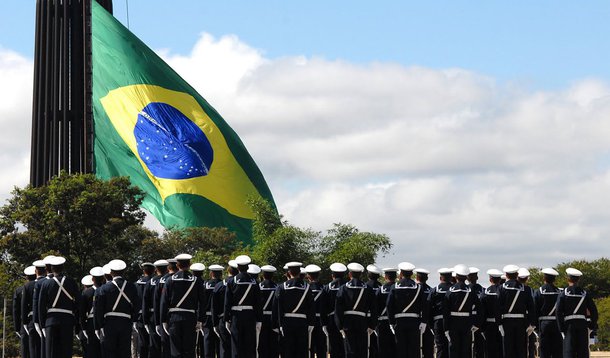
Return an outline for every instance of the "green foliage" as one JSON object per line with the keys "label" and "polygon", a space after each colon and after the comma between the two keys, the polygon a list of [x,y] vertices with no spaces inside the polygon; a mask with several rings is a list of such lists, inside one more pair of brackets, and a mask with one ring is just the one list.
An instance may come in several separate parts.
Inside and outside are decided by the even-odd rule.
{"label": "green foliage", "polygon": [[[565,287],[568,285],[565,270],[570,267],[575,268],[583,272],[583,275],[579,281],[579,285],[585,289],[593,298],[601,298],[610,296],[610,260],[606,258],[601,258],[592,261],[582,260],[577,260],[561,263],[553,268],[560,273],[554,284],[558,287]],[[543,284],[543,275],[540,268],[529,268],[531,274],[529,282],[530,286],[537,288]]]}
{"label": "green foliage", "polygon": [[610,297],[607,297],[596,300],[596,305],[599,313],[598,326],[598,344],[593,347],[596,350],[606,350],[610,349]]}

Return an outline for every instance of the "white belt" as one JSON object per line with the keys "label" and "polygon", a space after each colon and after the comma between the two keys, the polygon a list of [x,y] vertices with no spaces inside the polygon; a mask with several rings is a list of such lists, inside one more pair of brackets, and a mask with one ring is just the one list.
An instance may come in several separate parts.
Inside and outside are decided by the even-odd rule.
{"label": "white belt", "polygon": [[503,313],[502,318],[525,318],[525,315],[523,314],[517,314],[510,313],[506,314],[504,314]]}
{"label": "white belt", "polygon": [[455,312],[451,311],[450,314],[451,316],[460,317],[468,317],[470,316],[470,312]]}
{"label": "white belt", "polygon": [[263,315],[272,315],[272,311],[263,311]]}
{"label": "white belt", "polygon": [[195,310],[179,308],[171,308],[167,311],[170,313],[177,312],[184,312],[193,313],[193,315],[196,311]]}
{"label": "white belt", "polygon": [[73,315],[73,312],[70,310],[58,308],[52,308],[48,309],[47,313],[63,313]]}
{"label": "white belt", "polygon": [[316,317],[321,317],[321,314],[320,313],[316,313]]}
{"label": "white belt", "polygon": [[287,313],[283,316],[291,318],[303,318],[303,319],[307,318],[306,314],[296,313]]}
{"label": "white belt", "polygon": [[329,313],[328,312],[328,316],[334,315],[335,313],[335,311],[333,311]]}
{"label": "white belt", "polygon": [[249,310],[253,310],[253,306],[247,306],[243,305],[241,306],[232,306],[231,309],[233,311],[240,311]]}
{"label": "white belt", "polygon": [[347,315],[353,315],[357,316],[366,317],[366,314],[367,313],[358,311],[351,310],[349,311],[345,311],[344,314]]}
{"label": "white belt", "polygon": [[142,312],[142,310],[139,310],[138,314],[141,314]]}
{"label": "white belt", "polygon": [[212,316],[212,314],[209,310],[207,313],[206,311],[206,316]]}
{"label": "white belt", "polygon": [[388,320],[388,317],[386,316],[379,316],[378,319],[380,321]]}
{"label": "white belt", "polygon": [[438,319],[443,319],[443,315],[437,315],[433,317],[433,321],[440,320]]}
{"label": "white belt", "polygon": [[119,317],[131,319],[133,317],[130,315],[125,313],[117,312],[109,312],[105,314],[104,317],[112,316],[115,317]]}
{"label": "white belt", "polygon": [[496,321],[496,319],[494,318],[488,318],[487,317],[486,322],[495,323]]}
{"label": "white belt", "polygon": [[154,312],[154,308],[150,308],[149,311],[150,312]]}
{"label": "white belt", "polygon": [[556,320],[556,316],[541,316],[540,315],[539,320],[543,321],[547,321]]}
{"label": "white belt", "polygon": [[420,314],[416,313],[406,313],[402,312],[404,313],[399,313],[393,316],[396,318],[420,318]]}
{"label": "white belt", "polygon": [[565,321],[572,320],[574,320],[579,319],[586,320],[586,316],[584,315],[569,315],[564,318]]}

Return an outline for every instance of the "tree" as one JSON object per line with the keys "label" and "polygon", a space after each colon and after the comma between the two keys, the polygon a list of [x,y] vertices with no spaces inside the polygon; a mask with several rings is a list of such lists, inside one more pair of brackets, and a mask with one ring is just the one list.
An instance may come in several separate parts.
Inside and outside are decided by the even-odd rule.
{"label": "tree", "polygon": [[[601,258],[592,261],[582,260],[577,260],[561,263],[554,267],[560,274],[556,280],[555,285],[558,287],[565,287],[568,285],[565,270],[570,267],[576,268],[584,273],[579,281],[579,285],[585,289],[593,298],[601,298],[610,296],[610,260],[606,258]],[[537,288],[543,284],[543,276],[540,272],[540,268],[535,267],[529,269],[531,275],[529,282],[530,286]]]}

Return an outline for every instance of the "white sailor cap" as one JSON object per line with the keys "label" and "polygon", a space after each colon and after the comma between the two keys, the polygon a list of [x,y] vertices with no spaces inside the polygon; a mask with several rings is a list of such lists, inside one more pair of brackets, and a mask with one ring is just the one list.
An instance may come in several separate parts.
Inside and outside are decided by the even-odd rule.
{"label": "white sailor cap", "polygon": [[301,275],[305,275],[307,273],[304,267],[300,267],[300,273]]}
{"label": "white sailor cap", "polygon": [[167,264],[176,264],[177,262],[178,261],[174,258],[169,258],[165,260],[169,263]]}
{"label": "white sailor cap", "polygon": [[530,273],[528,269],[526,268],[519,268],[518,273],[518,277],[521,278],[525,278],[530,276]]}
{"label": "white sailor cap", "polygon": [[92,286],[94,283],[91,275],[85,275],[81,280],[81,284],[85,286]]}
{"label": "white sailor cap", "polygon": [[305,267],[306,272],[309,273],[316,273],[321,272],[321,268],[317,265],[313,264],[310,264]]}
{"label": "white sailor cap", "polygon": [[233,268],[237,268],[238,266],[238,265],[236,261],[237,260],[229,260],[228,263],[229,266]]}
{"label": "white sailor cap", "polygon": [[184,254],[180,254],[175,257],[175,260],[180,261],[187,261],[192,259],[192,255],[187,254],[183,253]]}
{"label": "white sailor cap", "polygon": [[201,263],[195,263],[190,266],[191,271],[202,272],[205,270],[205,265]]}
{"label": "white sailor cap", "polygon": [[579,277],[583,275],[583,274],[580,270],[573,268],[567,268],[566,270],[566,274],[569,276],[575,277]]}
{"label": "white sailor cap", "polygon": [[111,272],[111,270],[109,264],[107,264],[102,267],[103,271],[103,272],[105,275],[109,275]]}
{"label": "white sailor cap", "polygon": [[243,266],[248,265],[252,262],[250,257],[246,255],[240,255],[235,258],[235,261],[238,266]]}
{"label": "white sailor cap", "polygon": [[63,257],[54,257],[49,260],[49,264],[53,266],[57,266],[62,265],[66,262],[66,259]]}
{"label": "white sailor cap", "polygon": [[470,272],[469,267],[465,265],[461,264],[459,264],[455,266],[453,270],[454,271],[456,275],[464,276],[468,276],[468,275]]}
{"label": "white sailor cap", "polygon": [[208,270],[213,271],[223,271],[224,269],[224,267],[220,265],[217,264],[213,264],[208,267]]}
{"label": "white sailor cap", "polygon": [[141,263],[140,267],[142,268],[147,267],[154,267],[154,264],[150,262],[145,262]]}
{"label": "white sailor cap", "polygon": [[281,268],[284,270],[288,270],[288,266],[286,264]]}
{"label": "white sailor cap", "polygon": [[103,268],[99,266],[95,266],[97,267],[93,267],[89,272],[90,275],[94,277],[100,277],[104,276],[105,273]]}
{"label": "white sailor cap", "polygon": [[489,276],[493,277],[497,277],[497,278],[502,276],[503,272],[497,269],[490,269],[486,272]]}
{"label": "white sailor cap", "polygon": [[501,279],[506,280],[507,278],[505,274],[502,274],[501,277]]}
{"label": "white sailor cap", "polygon": [[427,270],[423,268],[417,268],[412,271],[416,273],[417,274],[423,274],[428,275],[430,272]]}
{"label": "white sailor cap", "polygon": [[302,267],[302,263],[300,262],[289,262],[285,264],[286,269],[288,269],[294,267]]}
{"label": "white sailor cap", "polygon": [[366,269],[367,271],[367,272],[375,274],[380,275],[382,274],[382,270],[375,265],[367,265]]}
{"label": "white sailor cap", "polygon": [[511,264],[512,265],[508,265],[504,266],[503,271],[504,273],[508,274],[517,273],[519,269],[519,267]]}
{"label": "white sailor cap", "polygon": [[480,272],[479,268],[475,267],[469,267],[469,274],[476,274]]}
{"label": "white sailor cap", "polygon": [[400,262],[398,266],[399,270],[404,271],[412,271],[416,268],[415,267],[412,263],[406,262]]}
{"label": "white sailor cap", "polygon": [[254,264],[249,264],[248,267],[247,273],[253,275],[257,275],[261,272],[261,268],[258,265]]}
{"label": "white sailor cap", "polygon": [[451,268],[444,267],[439,269],[438,270],[437,272],[442,275],[452,274],[453,273],[453,269]]}
{"label": "white sailor cap", "polygon": [[398,269],[396,267],[386,267],[381,270],[385,273],[392,272],[394,272],[394,273],[398,272]]}
{"label": "white sailor cap", "polygon": [[270,265],[265,265],[261,267],[261,269],[263,272],[267,272],[272,273],[277,271],[277,270],[274,266]]}
{"label": "white sailor cap", "polygon": [[23,271],[26,276],[30,276],[35,275],[35,266],[29,266],[25,268],[24,271]]}
{"label": "white sailor cap", "polygon": [[347,269],[351,272],[363,272],[365,268],[364,267],[364,266],[358,263],[350,263],[347,265]]}
{"label": "white sailor cap", "polygon": [[45,257],[41,260],[43,261],[45,265],[51,265],[51,264],[50,260],[56,256],[53,255],[49,255]]}
{"label": "white sailor cap", "polygon": [[124,261],[119,259],[114,259],[116,260],[111,260],[108,264],[110,270],[115,271],[120,271],[124,270],[127,266],[125,262]]}
{"label": "white sailor cap", "polygon": [[154,262],[154,266],[157,267],[159,267],[168,266],[169,264],[167,260],[162,259]]}
{"label": "white sailor cap", "polygon": [[541,273],[553,276],[558,276],[559,274],[555,269],[551,268],[545,268],[541,270]]}
{"label": "white sailor cap", "polygon": [[347,267],[344,264],[340,263],[334,263],[330,265],[330,270],[333,272],[338,273],[342,273],[347,271]]}
{"label": "white sailor cap", "polygon": [[37,260],[33,262],[32,265],[36,267],[37,268],[44,268],[46,266],[44,260]]}

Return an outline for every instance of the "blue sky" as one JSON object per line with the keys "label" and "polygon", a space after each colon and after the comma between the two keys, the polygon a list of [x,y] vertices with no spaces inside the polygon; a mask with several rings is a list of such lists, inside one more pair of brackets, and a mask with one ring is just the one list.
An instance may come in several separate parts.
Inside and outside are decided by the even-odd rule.
{"label": "blue sky", "polygon": [[[449,1],[424,2],[386,1],[383,6],[367,1],[334,2],[322,1],[293,2],[269,1],[129,0],[130,28],[153,48],[169,48],[173,53],[187,54],[201,32],[208,32],[218,37],[227,34],[237,34],[241,40],[272,58],[294,55],[319,56],[329,59],[343,59],[351,62],[366,63],[378,61],[423,66],[437,69],[458,67],[489,75],[500,81],[518,81],[536,88],[556,88],[587,77],[610,79],[610,47],[606,36],[610,33],[610,4],[606,1],[573,2],[569,1],[516,1],[510,2],[488,1],[483,2]],[[34,0],[11,2],[0,14],[0,45],[28,56],[32,56]],[[115,15],[126,23],[126,1],[118,0],[115,4]]]}

